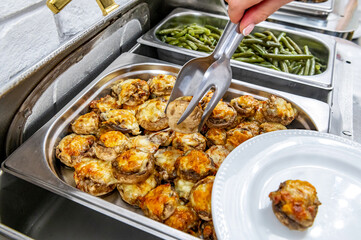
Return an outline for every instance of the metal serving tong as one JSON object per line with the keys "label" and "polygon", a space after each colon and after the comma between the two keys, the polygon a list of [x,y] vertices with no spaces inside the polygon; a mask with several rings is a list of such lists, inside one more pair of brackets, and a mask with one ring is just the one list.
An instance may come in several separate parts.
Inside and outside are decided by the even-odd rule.
{"label": "metal serving tong", "polygon": [[179,73],[167,105],[166,111],[169,103],[182,96],[193,96],[192,100],[177,123],[178,124],[182,123],[192,112],[202,98],[213,87],[215,91],[202,116],[198,130],[201,130],[205,122],[229,87],[231,83],[232,75],[230,64],[231,57],[244,37],[239,31],[239,23],[237,24],[228,21],[228,22],[213,53],[206,57],[201,57],[190,60],[183,66]]}

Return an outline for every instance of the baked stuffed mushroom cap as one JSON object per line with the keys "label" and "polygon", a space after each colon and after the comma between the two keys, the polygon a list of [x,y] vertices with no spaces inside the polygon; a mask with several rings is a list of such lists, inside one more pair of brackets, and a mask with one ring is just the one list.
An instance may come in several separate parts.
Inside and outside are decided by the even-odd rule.
{"label": "baked stuffed mushroom cap", "polygon": [[204,153],[208,154],[206,155],[211,158],[216,168],[217,169],[218,169],[230,152],[225,146],[221,145],[215,145],[211,147]]}
{"label": "baked stuffed mushroom cap", "polygon": [[197,215],[193,209],[187,206],[182,205],[178,205],[174,212],[164,223],[169,226],[184,232],[186,232],[190,229],[194,227],[199,223],[199,219]]}
{"label": "baked stuffed mushroom cap", "polygon": [[158,184],[158,180],[155,174],[151,174],[144,182],[142,182],[134,184],[130,184],[122,183],[117,185],[117,188],[119,192],[122,199],[129,204],[136,207],[139,207],[140,202],[143,196],[144,197],[150,191],[155,188]]}
{"label": "baked stuffed mushroom cap", "polygon": [[293,108],[291,103],[289,103],[284,99],[283,98],[272,95],[268,100],[264,102],[262,108],[262,112],[265,118],[268,122],[276,122],[286,126],[290,124],[297,116],[297,109]]}
{"label": "baked stuffed mushroom cap", "polygon": [[87,113],[78,117],[71,125],[72,130],[74,133],[81,134],[96,134],[98,130],[100,121],[99,118],[98,114],[94,112],[90,112],[88,113]]}
{"label": "baked stuffed mushroom cap", "polygon": [[175,134],[173,130],[169,128],[163,130],[155,132],[146,132],[146,137],[147,135],[148,139],[154,143],[164,147],[169,146],[172,142],[175,136]]}
{"label": "baked stuffed mushroom cap", "polygon": [[172,146],[183,151],[193,150],[195,149],[204,151],[206,148],[206,144],[207,140],[202,134],[198,133],[187,134],[179,133],[176,132],[174,138],[172,142]]}
{"label": "baked stuffed mushroom cap", "polygon": [[210,158],[202,151],[196,150],[192,150],[188,152],[183,156],[179,157],[176,162],[177,174],[180,178],[190,181],[196,182],[205,177],[213,174],[217,171],[211,158]]}
{"label": "baked stuffed mushroom cap", "polygon": [[103,113],[102,112],[100,116],[103,121],[102,124],[114,130],[120,131],[124,133],[130,133],[134,135],[139,135],[141,132],[139,128],[139,125],[135,116],[132,111],[123,109],[114,109],[116,110],[111,110]]}
{"label": "baked stuffed mushroom cap", "polygon": [[176,77],[171,75],[161,74],[158,75],[148,80],[148,84],[150,88],[151,96],[154,97],[166,96],[171,94],[172,90],[176,80]]}
{"label": "baked stuffed mushroom cap", "polygon": [[132,184],[139,183],[146,180],[150,176],[154,169],[154,158],[152,153],[146,152],[141,151],[136,149],[131,149],[122,153],[112,162],[113,172],[114,177],[121,183],[125,183]]}
{"label": "baked stuffed mushroom cap", "polygon": [[169,103],[166,114],[168,118],[168,121],[169,127],[175,131],[182,133],[194,133],[198,132],[198,127],[200,123],[203,113],[203,111],[200,105],[196,106],[192,113],[181,123],[177,125],[177,123],[180,118],[183,114],[190,102],[192,98],[193,97],[181,97]]}
{"label": "baked stuffed mushroom cap", "polygon": [[168,119],[164,111],[165,111],[166,106],[168,99],[168,97],[160,97],[162,98],[151,99],[142,104],[138,109],[136,116],[137,119],[140,126],[149,131],[157,131],[162,130],[168,127]]}
{"label": "baked stuffed mushroom cap", "polygon": [[119,82],[112,87],[113,93],[118,97],[117,104],[122,105],[134,106],[142,104],[148,99],[150,94],[150,90],[148,85],[146,81],[139,79],[128,79]]}
{"label": "baked stuffed mushroom cap", "polygon": [[250,117],[254,115],[257,109],[258,105],[258,100],[253,97],[249,95],[245,95],[237,98],[232,99],[230,103],[235,109],[241,117]]}
{"label": "baked stuffed mushroom cap", "polygon": [[190,204],[191,206],[202,220],[209,221],[212,219],[211,206],[211,200],[213,183],[215,178],[214,176],[209,176],[201,180],[194,185],[190,194]]}
{"label": "baked stuffed mushroom cap", "polygon": [[71,134],[66,136],[61,140],[56,148],[56,157],[63,163],[67,166],[72,167],[76,164],[80,162],[82,157],[84,157],[86,152],[89,150],[94,143],[96,139],[93,135],[83,135]]}
{"label": "baked stuffed mushroom cap", "polygon": [[174,212],[179,203],[179,198],[176,192],[172,188],[170,183],[157,186],[156,188],[152,190],[145,196],[142,199],[140,206],[143,211],[145,215],[155,220],[162,222],[171,216]]}
{"label": "baked stuffed mushroom cap", "polygon": [[274,131],[283,130],[287,130],[287,128],[283,125],[279,123],[265,122],[260,125],[260,134],[261,134]]}
{"label": "baked stuffed mushroom cap", "polygon": [[225,129],[214,128],[210,128],[206,133],[205,135],[207,139],[207,144],[209,147],[215,145],[225,145],[226,141],[226,137],[227,137]]}
{"label": "baked stuffed mushroom cap", "polygon": [[117,99],[109,95],[106,96],[97,100],[92,101],[90,104],[90,108],[94,109],[92,110],[94,111],[101,112],[99,113],[104,112],[114,109],[119,109],[120,107],[121,106],[117,104]]}
{"label": "baked stuffed mushroom cap", "polygon": [[174,179],[176,176],[176,172],[175,163],[178,158],[183,155],[183,151],[171,147],[167,147],[169,148],[159,149],[154,155],[156,168],[158,171],[162,179],[166,181]]}
{"label": "baked stuffed mushroom cap", "polygon": [[200,236],[201,234],[202,239],[207,240],[217,240],[217,238],[213,223],[213,221],[205,221],[203,222],[202,222],[199,228]]}
{"label": "baked stuffed mushroom cap", "polygon": [[321,203],[318,198],[316,190],[314,186],[307,181],[295,180],[288,180],[282,183],[281,183],[278,190],[269,194],[269,196],[272,202],[272,206],[274,213],[279,221],[290,229],[303,231],[312,226],[318,211],[318,207]]}
{"label": "baked stuffed mushroom cap", "polygon": [[89,151],[90,153],[95,155],[98,158],[102,160],[108,161],[112,161],[123,151],[127,149],[128,149],[129,141],[127,137],[122,133],[119,131],[108,131],[100,135],[98,142],[95,143]]}
{"label": "baked stuffed mushroom cap", "polygon": [[74,166],[75,171],[74,172],[74,178],[77,188],[85,192],[95,196],[98,196],[106,194],[114,190],[118,181],[114,178],[112,172],[111,163],[109,162],[94,158],[82,158],[84,160]]}
{"label": "baked stuffed mushroom cap", "polygon": [[232,125],[237,115],[237,113],[235,109],[229,104],[221,100],[216,106],[209,117],[206,122],[207,126],[211,128],[226,128]]}

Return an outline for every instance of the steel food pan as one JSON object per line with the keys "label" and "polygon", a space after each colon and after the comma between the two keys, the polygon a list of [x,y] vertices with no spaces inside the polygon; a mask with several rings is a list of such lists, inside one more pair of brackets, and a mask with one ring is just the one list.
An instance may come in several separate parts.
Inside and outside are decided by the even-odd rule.
{"label": "steel food pan", "polygon": [[[118,79],[139,78],[146,79],[159,73],[176,75],[179,70],[179,66],[163,63],[157,60],[136,55],[128,53],[122,55],[115,61],[120,64],[113,64],[91,83],[68,104],[3,162],[2,167],[5,171],[56,193],[104,214],[165,239],[197,239],[192,236],[169,227],[144,216],[140,210],[134,208],[122,201],[118,193],[114,192],[104,197],[95,197],[76,189],[72,176],[72,170],[63,166],[55,157],[55,147],[62,138],[68,134],[69,124],[80,115],[88,111],[88,106],[91,101],[108,93],[110,85]],[[293,128],[313,129],[324,132],[328,132],[330,108],[327,104],[316,100],[276,91],[237,81],[232,81],[232,85],[224,97],[226,100],[242,94],[250,94],[260,99],[268,98],[272,93],[278,95],[291,102],[299,110],[299,117],[288,127]]]}
{"label": "steel food pan", "polygon": [[[301,45],[308,45],[311,52],[327,64],[327,69],[321,74],[310,76],[302,76],[278,71],[239,61],[231,60],[232,67],[239,68],[270,76],[275,76],[288,82],[294,82],[317,87],[329,90],[332,88],[332,81],[335,53],[336,42],[332,37],[291,27],[269,22],[264,22],[257,25],[254,31],[259,31],[270,30],[277,34],[284,32]],[[224,28],[227,22],[228,18],[224,16],[216,15],[187,9],[177,8],[156,26],[138,39],[138,43],[157,48],[160,53],[159,55],[168,58],[174,58],[174,53],[179,54],[178,58],[182,58],[182,56],[195,57],[206,56],[206,53],[191,50],[167,44],[157,38],[156,33],[158,30],[179,24],[197,23],[203,25],[207,24],[215,26],[219,28]]]}
{"label": "steel food pan", "polygon": [[293,1],[280,8],[282,9],[289,10],[297,12],[315,15],[319,15],[323,16],[327,15],[333,11],[334,1],[335,0],[327,0],[323,2],[317,2],[310,0],[304,2],[300,1]]}

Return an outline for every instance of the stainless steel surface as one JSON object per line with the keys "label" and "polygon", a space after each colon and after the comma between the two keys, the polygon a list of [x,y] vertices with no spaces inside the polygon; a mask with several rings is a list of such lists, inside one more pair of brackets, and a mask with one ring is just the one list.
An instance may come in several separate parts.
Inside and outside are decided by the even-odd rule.
{"label": "stainless steel surface", "polygon": [[356,10],[357,8],[358,0],[334,0],[333,11],[324,17],[310,15],[305,12],[292,12],[288,11],[280,10],[270,16],[267,20],[270,21],[313,31],[323,33],[334,36],[351,40],[354,31],[358,28],[359,22],[359,15]]}
{"label": "stainless steel surface", "polygon": [[175,8],[180,7],[193,9],[207,12],[220,14],[224,15],[228,15],[227,12],[227,8],[226,4],[224,0],[167,0],[164,4],[171,6],[169,7]]}
{"label": "stainless steel surface", "polygon": [[[146,4],[140,4],[116,21],[92,39],[83,45],[63,60],[43,78],[43,81],[30,93],[28,98],[21,104],[20,108],[13,118],[9,128],[5,149],[7,156],[19,146],[22,142],[33,134],[35,130],[44,124],[57,112],[77,93],[82,89],[124,51],[127,51],[134,43],[144,30],[149,28],[149,22],[142,20],[149,17],[149,10]],[[41,101],[42,106],[38,108],[33,106]],[[30,130],[25,132],[26,129]]]}
{"label": "stainless steel surface", "polygon": [[[127,4],[119,8],[114,12],[103,18],[87,29],[67,41],[57,49],[20,75],[11,80],[7,85],[0,86],[0,104],[1,108],[0,123],[0,157],[1,161],[5,159],[5,141],[8,130],[14,116],[21,105],[30,93],[44,78],[50,71],[74,51],[79,50],[84,44],[93,39],[93,43],[97,41],[92,38],[97,38],[101,35],[107,39],[112,32],[108,30],[102,31],[119,19],[118,23],[124,25],[131,20],[138,21],[143,31],[149,28],[149,12],[148,5],[137,0],[129,0]],[[109,44],[109,48],[105,48],[101,56],[105,57],[104,64],[99,62],[98,71],[104,69],[106,65],[113,60],[120,54],[119,46],[123,40],[132,40],[132,44],[134,44],[132,37],[136,37],[140,35],[132,35],[136,32],[129,31],[129,35],[124,34],[121,38],[115,39]],[[23,112],[25,118],[30,114],[28,111]],[[110,49],[110,47],[119,42],[115,49]],[[90,73],[94,71],[92,69],[88,69]],[[56,76],[59,72],[53,72]],[[113,32],[118,29],[112,28]],[[91,48],[88,43],[87,49]],[[82,58],[79,55],[79,60]],[[127,45],[123,42],[125,44],[122,48]]]}
{"label": "stainless steel surface", "polygon": [[326,1],[319,3],[315,3],[311,1],[307,2],[293,1],[280,8],[282,9],[289,10],[302,13],[306,13],[316,15],[327,15],[333,11],[334,0],[326,0]]}
{"label": "stainless steel surface", "polygon": [[[7,159],[2,166],[4,170],[33,183],[108,216],[165,239],[195,239],[194,237],[171,228],[143,216],[136,210],[121,201],[119,195],[115,193],[103,198],[95,197],[80,191],[74,188],[74,183],[69,173],[69,169],[61,168],[59,162],[54,159],[54,146],[66,132],[69,122],[87,108],[88,103],[94,98],[102,94],[109,84],[117,79],[137,76],[145,79],[157,73],[177,73],[179,68],[173,65],[165,64],[159,64],[159,61],[133,54],[127,53],[122,55],[114,62],[98,77],[92,82],[68,104]],[[274,94],[279,95],[294,103],[300,112],[298,119],[292,124],[292,128],[318,129],[323,132],[328,132],[329,106],[323,102],[261,87],[238,81],[232,81],[231,87],[224,99],[229,99],[238,95],[248,93],[262,99]]]}
{"label": "stainless steel surface", "polygon": [[[293,74],[286,73],[239,61],[231,60],[231,64],[234,68],[243,69],[254,72],[263,74],[267,76],[275,76],[288,84],[300,84],[323,89],[327,91],[332,90],[332,79],[334,66],[336,42],[332,37],[325,35],[285,26],[273,23],[263,22],[256,26],[254,31],[259,31],[261,32],[270,29],[276,34],[284,32],[301,45],[308,45],[312,53],[326,63],[327,69],[321,74],[310,76],[300,76]],[[138,40],[139,43],[155,47],[165,55],[178,54],[193,57],[206,56],[206,53],[199,52],[170,45],[159,40],[156,35],[156,32],[160,29],[166,28],[175,24],[182,24],[197,23],[202,25],[207,24],[213,25],[223,29],[229,18],[223,16],[179,8],[170,13],[166,18],[140,38]]]}
{"label": "stainless steel surface", "polygon": [[206,57],[202,57],[193,59],[188,62],[183,66],[178,75],[177,80],[170,97],[168,103],[182,96],[193,96],[193,98],[180,118],[178,124],[184,121],[192,112],[204,95],[212,88],[214,89],[214,93],[203,114],[198,129],[200,132],[206,120],[228,89],[231,83],[232,75],[230,64],[231,57],[241,42],[244,37],[239,31],[239,23],[235,24],[230,21],[228,21],[220,39],[212,54]]}

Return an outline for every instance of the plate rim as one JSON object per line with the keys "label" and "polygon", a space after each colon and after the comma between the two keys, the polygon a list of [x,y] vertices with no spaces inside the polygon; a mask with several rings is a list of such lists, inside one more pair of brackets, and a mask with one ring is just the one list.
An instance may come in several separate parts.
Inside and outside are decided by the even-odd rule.
{"label": "plate rim", "polygon": [[324,133],[312,130],[285,130],[283,131],[276,131],[258,135],[248,140],[241,144],[237,147],[229,154],[220,167],[217,172],[213,186],[212,193],[212,202],[211,204],[212,208],[213,222],[216,233],[218,239],[223,240],[230,239],[230,234],[227,229],[228,224],[226,224],[225,213],[224,215],[222,200],[221,202],[222,194],[224,189],[223,184],[227,170],[230,166],[235,160],[234,155],[241,151],[244,151],[251,146],[268,139],[276,137],[285,137],[285,138],[298,136],[303,137],[314,137],[324,139],[332,140],[345,145],[349,148],[361,152],[361,144],[346,138],[332,134],[328,133]]}

